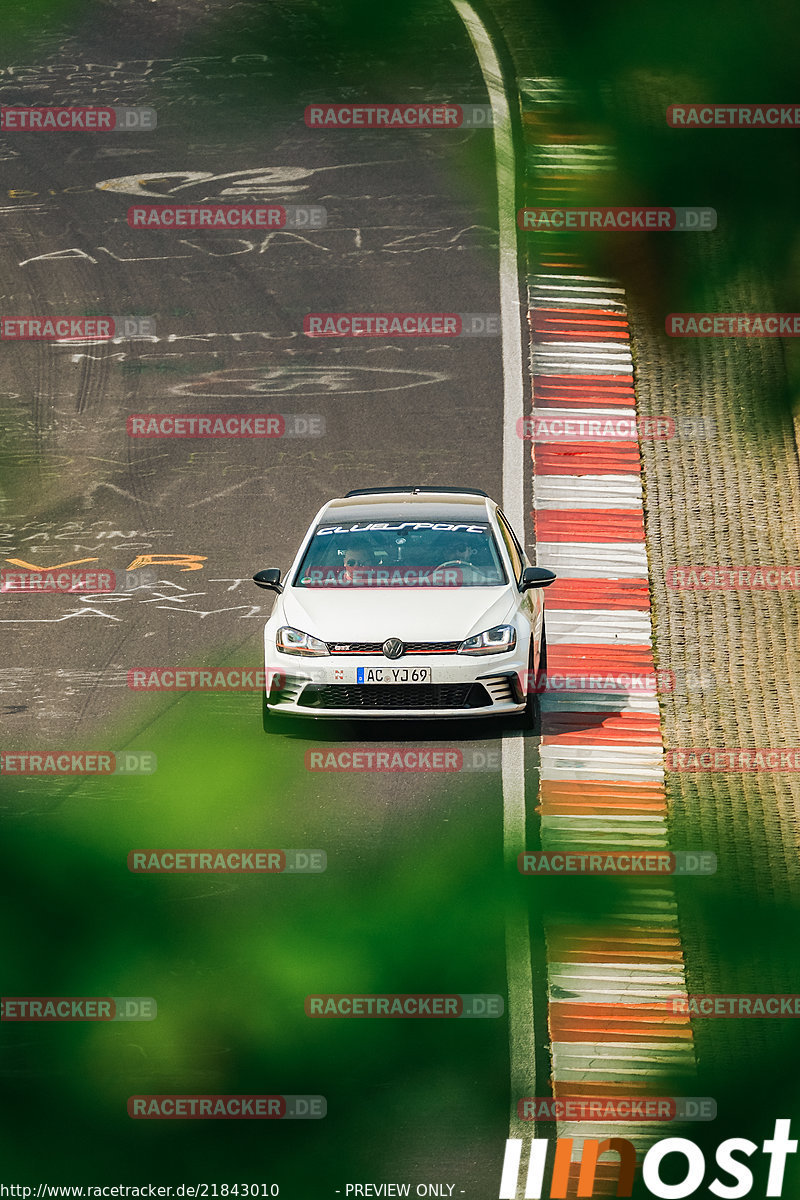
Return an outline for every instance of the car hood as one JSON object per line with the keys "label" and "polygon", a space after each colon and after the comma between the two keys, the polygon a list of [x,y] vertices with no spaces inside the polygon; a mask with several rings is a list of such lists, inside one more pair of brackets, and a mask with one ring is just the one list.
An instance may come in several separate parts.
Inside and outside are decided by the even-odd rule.
{"label": "car hood", "polygon": [[397,637],[405,641],[448,641],[461,640],[509,620],[516,605],[516,589],[507,584],[497,587],[451,588],[432,589],[416,588],[361,588],[348,590],[329,588],[287,588],[280,598],[286,623],[327,642],[381,642],[390,637]]}

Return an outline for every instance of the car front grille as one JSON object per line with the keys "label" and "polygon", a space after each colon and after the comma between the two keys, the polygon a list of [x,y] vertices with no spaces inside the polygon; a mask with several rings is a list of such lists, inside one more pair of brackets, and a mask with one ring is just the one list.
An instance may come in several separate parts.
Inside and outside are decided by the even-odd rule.
{"label": "car front grille", "polygon": [[402,710],[473,709],[492,706],[492,699],[482,684],[461,684],[335,685],[307,685],[298,701],[298,706],[310,708],[378,710]]}
{"label": "car front grille", "polygon": [[[331,655],[349,654],[372,655],[383,655],[383,642],[353,642],[347,643],[331,642],[326,644]],[[404,643],[405,647],[404,654],[430,654],[457,653],[461,641],[449,641],[447,642],[410,642]]]}

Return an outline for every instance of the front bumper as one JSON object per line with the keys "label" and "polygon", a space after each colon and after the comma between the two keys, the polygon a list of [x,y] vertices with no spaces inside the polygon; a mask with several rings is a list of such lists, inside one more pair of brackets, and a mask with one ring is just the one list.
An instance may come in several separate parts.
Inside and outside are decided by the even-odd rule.
{"label": "front bumper", "polygon": [[[523,657],[516,651],[502,655],[473,656],[457,655],[409,655],[395,661],[381,656],[332,655],[326,658],[305,660],[276,653],[266,660],[267,704],[276,713],[301,717],[353,719],[422,719],[491,717],[523,712],[525,705],[525,680],[528,666],[526,645]],[[428,668],[432,674],[430,683],[357,683],[358,666],[374,668]]]}

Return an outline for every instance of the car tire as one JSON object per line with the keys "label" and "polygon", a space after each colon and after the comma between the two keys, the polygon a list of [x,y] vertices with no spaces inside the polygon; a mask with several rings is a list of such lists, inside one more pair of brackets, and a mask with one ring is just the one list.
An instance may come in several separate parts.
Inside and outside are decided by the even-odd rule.
{"label": "car tire", "polygon": [[262,726],[265,733],[275,734],[283,732],[285,728],[285,718],[273,710],[267,703],[266,692],[262,690]]}
{"label": "car tire", "polygon": [[527,681],[528,685],[527,689],[525,709],[521,715],[520,726],[523,730],[538,732],[541,724],[541,714],[540,697],[538,691],[531,687],[531,683],[534,679],[534,643],[531,639],[529,651]]}
{"label": "car tire", "polygon": [[545,621],[543,614],[540,647],[540,654],[538,675],[540,680],[547,675],[547,645]]}

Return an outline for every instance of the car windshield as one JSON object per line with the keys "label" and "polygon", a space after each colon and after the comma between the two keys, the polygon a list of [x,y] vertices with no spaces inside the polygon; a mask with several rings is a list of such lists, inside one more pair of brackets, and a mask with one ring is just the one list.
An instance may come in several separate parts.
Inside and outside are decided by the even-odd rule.
{"label": "car windshield", "polygon": [[413,521],[400,518],[389,521],[325,523],[316,528],[293,582],[294,587],[407,587],[486,587],[504,585],[507,579],[489,524]]}

